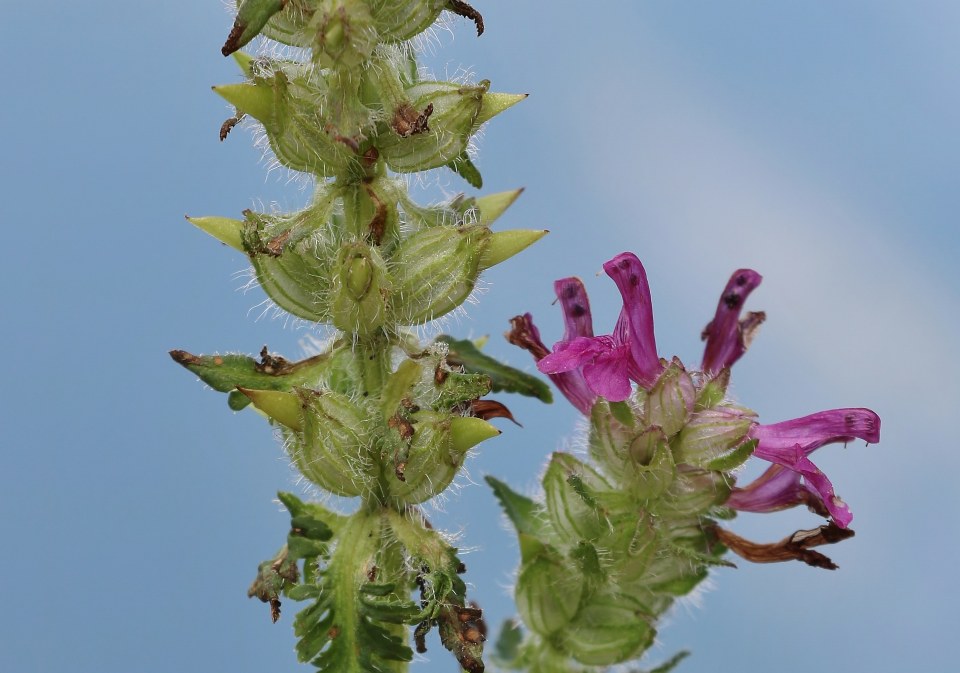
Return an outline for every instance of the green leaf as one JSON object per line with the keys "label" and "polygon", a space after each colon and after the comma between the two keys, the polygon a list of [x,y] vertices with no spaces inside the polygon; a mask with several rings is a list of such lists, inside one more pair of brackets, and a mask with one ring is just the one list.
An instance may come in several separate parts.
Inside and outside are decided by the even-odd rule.
{"label": "green leaf", "polygon": [[682,650],[665,662],[653,669],[646,670],[638,669],[632,669],[627,673],[670,673],[679,663],[690,655],[690,651]]}
{"label": "green leaf", "polygon": [[[264,348],[261,352],[260,360],[241,354],[207,355],[194,355],[182,350],[174,350],[169,353],[173,360],[193,373],[213,389],[220,392],[231,392],[239,388],[258,390],[289,391],[293,386],[315,383],[327,367],[328,355],[322,354],[297,362],[291,362],[280,356],[272,355]],[[240,404],[239,398],[230,403],[233,409],[243,408],[248,402]]]}
{"label": "green leaf", "polygon": [[504,483],[491,476],[486,476],[485,479],[492,488],[504,511],[519,533],[537,537],[543,532],[545,517],[545,512],[542,506],[530,499],[515,492]]}
{"label": "green leaf", "polygon": [[503,622],[500,633],[495,644],[494,657],[497,663],[508,668],[518,657],[521,643],[523,639],[523,632],[516,620],[508,619]]}
{"label": "green leaf", "polygon": [[447,166],[465,180],[468,184],[477,189],[482,188],[482,177],[479,171],[470,159],[467,153],[463,152],[447,164]]}
{"label": "green leaf", "polygon": [[439,335],[435,340],[447,344],[449,349],[447,360],[450,364],[463,366],[467,372],[485,374],[490,378],[493,392],[512,392],[539,399],[546,403],[552,403],[552,394],[548,385],[539,378],[503,364],[480,351],[471,340],[458,340],[448,335]]}

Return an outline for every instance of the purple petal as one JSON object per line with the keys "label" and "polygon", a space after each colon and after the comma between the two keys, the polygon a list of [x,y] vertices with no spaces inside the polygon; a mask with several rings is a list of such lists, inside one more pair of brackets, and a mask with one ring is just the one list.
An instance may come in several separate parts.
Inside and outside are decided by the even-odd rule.
{"label": "purple petal", "polygon": [[[749,295],[762,281],[760,274],[750,269],[740,269],[731,276],[721,296],[713,319],[704,330],[701,336],[707,342],[701,367],[704,372],[716,372],[731,366],[746,352],[748,344],[744,327],[739,319],[742,307]],[[754,331],[763,318],[762,314],[751,314],[759,317],[759,322],[750,323]]]}
{"label": "purple petal", "polygon": [[827,517],[829,513],[819,493],[804,482],[800,473],[779,464],[773,464],[759,477],[745,487],[735,487],[725,504],[740,511],[756,512],[760,513],[777,511],[804,504],[814,511]]}
{"label": "purple petal", "polygon": [[604,270],[616,283],[623,299],[623,307],[614,338],[620,343],[626,335],[640,384],[650,387],[656,380],[662,370],[656,348],[651,297],[645,271],[639,260],[633,253],[624,252],[604,264]]}
{"label": "purple petal", "polygon": [[[589,415],[597,396],[590,390],[582,373],[578,368],[567,372],[552,374],[548,374],[550,378],[565,397],[582,413]],[[541,339],[539,331],[534,323],[530,312],[511,320],[512,328],[508,335],[510,341],[531,353],[537,361],[542,360],[549,352]]]}
{"label": "purple petal", "polygon": [[726,502],[727,505],[741,511],[760,512],[771,512],[791,507],[802,502],[802,494],[801,475],[779,464],[773,464],[762,475],[745,487],[741,488],[735,487]]}
{"label": "purple petal", "polygon": [[806,454],[826,444],[837,442],[846,442],[858,437],[870,443],[878,443],[881,423],[879,416],[871,410],[864,408],[843,408],[820,412],[797,419],[769,425],[758,425],[751,429],[751,437],[760,440],[756,455],[764,458],[763,452],[781,449],[790,449],[795,445],[802,446]]}
{"label": "purple petal", "polygon": [[577,337],[570,341],[561,341],[555,344],[553,352],[542,359],[536,365],[541,372],[548,374],[566,372],[583,366],[593,361],[597,356],[610,349],[610,345],[602,340],[602,337]]}
{"label": "purple petal", "polygon": [[590,364],[583,368],[584,377],[591,390],[610,401],[622,401],[628,398],[632,390],[627,364],[630,358],[628,347],[625,344],[600,355]]}
{"label": "purple petal", "polygon": [[594,337],[589,300],[582,281],[574,276],[555,281],[554,287],[557,298],[560,302],[564,317],[565,330],[563,341],[569,341],[577,337]]}
{"label": "purple petal", "polygon": [[826,476],[807,456],[807,450],[799,444],[792,447],[780,447],[761,456],[759,446],[755,455],[785,467],[789,470],[801,476],[804,480],[818,495],[836,524],[842,528],[846,528],[852,520],[852,514],[847,504],[836,495],[832,484]]}

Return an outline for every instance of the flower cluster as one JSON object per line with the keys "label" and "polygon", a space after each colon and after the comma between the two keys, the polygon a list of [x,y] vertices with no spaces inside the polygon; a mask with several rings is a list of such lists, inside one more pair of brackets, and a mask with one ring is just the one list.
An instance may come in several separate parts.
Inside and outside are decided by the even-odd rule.
{"label": "flower cluster", "polygon": [[[604,264],[604,270],[618,286],[624,304],[612,334],[594,336],[588,296],[580,279],[573,277],[555,281],[555,290],[563,311],[565,334],[549,353],[544,346],[529,313],[521,318],[540,356],[537,365],[581,412],[588,414],[598,396],[611,401],[627,400],[632,391],[631,380],[649,391],[667,365],[657,354],[650,292],[644,268],[635,254],[624,252]],[[821,514],[827,513],[839,527],[846,528],[853,517],[848,506],[837,496],[829,479],[810,459],[810,453],[827,444],[862,439],[871,444],[879,441],[880,417],[867,408],[843,408],[819,412],[804,417],[768,425],[752,421],[747,436],[757,442],[752,455],[773,463],[764,474],[747,486],[734,489],[726,505],[741,511],[768,512],[804,504]],[[705,348],[700,368],[702,375],[729,375],[728,370],[745,352],[766,314],[753,311],[741,319],[741,307],[763,278],[752,269],[740,269],[733,273],[720,297],[714,318],[702,332]]]}
{"label": "flower cluster", "polygon": [[[757,312],[741,316],[743,304],[762,279],[753,269],[734,272],[718,303],[715,316],[703,332],[706,347],[699,369],[688,370],[679,359],[661,359],[656,346],[649,284],[638,257],[624,252],[603,265],[622,295],[623,308],[611,334],[594,335],[589,299],[579,278],[563,278],[554,284],[566,326],[563,337],[551,350],[545,346],[530,314],[513,318],[509,341],[530,351],[564,395],[589,419],[588,462],[561,452],[554,453],[543,477],[543,503],[526,498],[495,479],[487,478],[518,532],[521,560],[516,590],[518,610],[529,635],[512,639],[517,644],[503,663],[514,669],[538,672],[583,671],[582,665],[608,666],[640,657],[653,642],[659,620],[677,597],[690,593],[707,575],[711,567],[730,564],[722,558],[728,549],[751,562],[799,560],[816,567],[835,569],[835,563],[814,548],[851,537],[851,514],[827,478],[810,459],[810,453],[827,444],[857,439],[878,442],[880,418],[868,409],[836,409],[777,424],[760,424],[754,412],[727,399],[731,367],[744,353],[765,315]],[[768,512],[803,503],[831,521],[816,528],[796,532],[773,544],[748,541],[719,524],[739,511]],[[745,487],[735,487],[735,471],[753,456],[773,463],[760,478]]]}

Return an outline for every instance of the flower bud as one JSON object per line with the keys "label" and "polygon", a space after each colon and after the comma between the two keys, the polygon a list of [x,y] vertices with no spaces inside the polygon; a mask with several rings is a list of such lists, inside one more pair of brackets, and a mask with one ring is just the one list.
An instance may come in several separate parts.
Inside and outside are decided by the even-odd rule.
{"label": "flower bud", "polygon": [[435,319],[460,306],[473,290],[479,273],[479,260],[490,233],[486,227],[476,225],[467,227],[435,227],[418,231],[401,243],[393,254],[393,308],[399,324],[416,324]]}
{"label": "flower bud", "polygon": [[644,412],[645,419],[648,425],[658,426],[669,439],[684,427],[689,413],[693,410],[696,393],[692,379],[676,358],[662,373],[647,394]]}
{"label": "flower bud", "polygon": [[656,633],[650,622],[654,617],[648,614],[644,605],[629,595],[608,591],[590,597],[564,632],[563,645],[577,661],[586,665],[607,666],[625,661],[637,656],[651,645]]}
{"label": "flower bud", "polygon": [[522,558],[522,562],[515,593],[518,610],[525,624],[533,631],[543,636],[548,635],[566,627],[577,613],[584,590],[584,579],[574,564],[564,559],[556,549],[520,532],[519,536]]}
{"label": "flower bud", "polygon": [[332,322],[339,329],[364,335],[369,334],[380,328],[386,317],[385,289],[386,275],[386,266],[376,249],[372,248],[361,242],[356,242],[342,246],[339,252],[336,269],[333,275]]}
{"label": "flower bud", "polygon": [[373,485],[371,459],[366,455],[370,445],[370,438],[367,426],[370,415],[369,410],[362,408],[345,395],[329,391],[315,391],[301,388],[300,397],[304,407],[302,434],[288,442],[288,449],[298,469],[311,481],[334,494],[344,496],[356,496],[370,490]]}
{"label": "flower bud", "polygon": [[680,433],[678,440],[674,445],[674,455],[676,462],[702,467],[707,466],[713,461],[725,456],[732,450],[744,442],[750,429],[754,424],[752,412],[735,409],[731,407],[718,407],[699,411],[693,414]]}
{"label": "flower bud", "polygon": [[575,542],[581,540],[596,540],[608,527],[605,513],[593,495],[597,492],[609,491],[612,487],[604,478],[591,468],[567,453],[555,452],[543,478],[546,505],[550,518],[558,532],[569,542]]}

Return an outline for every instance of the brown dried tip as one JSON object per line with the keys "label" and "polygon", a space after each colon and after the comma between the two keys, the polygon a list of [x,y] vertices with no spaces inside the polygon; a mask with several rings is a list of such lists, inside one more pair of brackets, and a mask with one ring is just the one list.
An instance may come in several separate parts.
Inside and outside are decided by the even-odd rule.
{"label": "brown dried tip", "polygon": [[172,350],[168,353],[174,361],[181,365],[185,366],[196,363],[201,359],[196,356],[184,350]]}
{"label": "brown dried tip", "polygon": [[471,20],[475,23],[478,37],[482,35],[484,31],[484,24],[482,16],[479,12],[467,3],[460,0],[448,0],[447,9],[452,12],[458,15]]}
{"label": "brown dried tip", "polygon": [[523,427],[515,419],[509,409],[503,404],[494,400],[478,400],[470,401],[471,414],[476,417],[486,420],[493,418],[506,418],[518,426]]}
{"label": "brown dried tip", "polygon": [[854,536],[854,530],[841,528],[832,522],[814,529],[798,531],[776,543],[760,544],[748,540],[716,525],[712,529],[718,541],[746,560],[757,563],[769,563],[793,560],[798,560],[814,567],[834,570],[839,567],[828,557],[812,549],[818,546],[836,543]]}
{"label": "brown dried tip", "polygon": [[277,599],[271,599],[269,602],[270,606],[271,616],[272,622],[275,623],[279,620],[281,613],[281,602]]}
{"label": "brown dried tip", "polygon": [[225,140],[233,128],[238,124],[240,120],[239,116],[235,116],[224,121],[220,128],[219,134],[219,138],[222,143]]}
{"label": "brown dried tip", "polygon": [[238,22],[235,22],[221,50],[222,55],[226,57],[237,51],[240,48],[239,41],[246,27]]}
{"label": "brown dried tip", "polygon": [[550,352],[536,335],[530,321],[524,316],[516,316],[510,319],[511,329],[505,336],[508,342],[530,352],[534,357],[538,361],[547,356]]}

